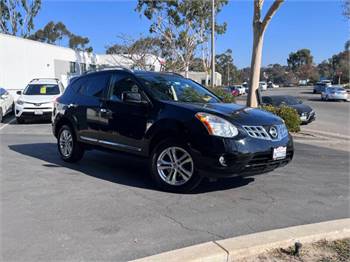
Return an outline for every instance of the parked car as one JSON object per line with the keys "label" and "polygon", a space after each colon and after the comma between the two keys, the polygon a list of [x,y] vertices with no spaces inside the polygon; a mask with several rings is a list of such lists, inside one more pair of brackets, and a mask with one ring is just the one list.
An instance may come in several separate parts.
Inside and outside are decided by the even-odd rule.
{"label": "parked car", "polygon": [[3,118],[10,113],[12,113],[14,110],[14,100],[12,95],[5,89],[0,87],[0,122],[2,122]]}
{"label": "parked car", "polygon": [[347,92],[344,88],[340,87],[326,87],[324,91],[321,94],[321,99],[324,100],[340,100],[347,101],[348,97],[348,93]]}
{"label": "parked car", "polygon": [[279,88],[279,85],[275,84],[271,81],[269,83],[268,81],[268,86],[266,87],[271,88]]}
{"label": "parked car", "polygon": [[259,81],[259,87],[261,91],[266,91],[267,89],[267,83],[265,81],[261,81],[260,83]]}
{"label": "parked car", "polygon": [[189,191],[198,185],[203,177],[215,177],[250,176],[271,171],[289,163],[293,156],[293,142],[282,119],[268,112],[235,104],[225,104],[213,93],[198,83],[175,74],[160,72],[132,71],[125,69],[114,69],[85,74],[69,85],[63,95],[56,100],[53,115],[53,133],[57,139],[58,152],[65,162],[77,162],[82,158],[85,150],[94,149],[105,149],[134,154],[146,157],[150,164],[150,172],[157,185],[164,190],[179,192]]}
{"label": "parked car", "polygon": [[327,87],[327,83],[317,82],[313,89],[313,93],[316,94],[322,94],[320,93],[324,92],[325,88]]}
{"label": "parked car", "polygon": [[244,86],[240,85],[234,85],[233,87],[239,91],[239,95],[242,95],[246,94],[246,88]]}
{"label": "parked car", "polygon": [[228,87],[224,87],[223,90],[227,93],[233,95],[231,96],[235,96],[235,97],[240,95],[240,91],[237,89],[233,88],[230,86]]}
{"label": "parked car", "polygon": [[327,87],[331,87],[332,85],[332,81],[330,80],[322,80],[321,83],[325,84]]}
{"label": "parked car", "polygon": [[53,108],[53,103],[55,99],[63,93],[64,89],[63,85],[59,80],[55,79],[46,79],[43,78],[39,79],[33,79],[22,92],[18,90],[17,94],[21,96],[18,99],[15,104],[15,113],[16,119],[18,123],[23,123],[29,119],[39,119],[37,118],[46,119],[51,119]]}
{"label": "parked car", "polygon": [[271,105],[277,107],[284,106],[282,105],[288,106],[295,109],[298,113],[302,124],[307,124],[315,120],[316,116],[315,112],[310,106],[305,104],[300,100],[292,96],[282,95],[278,95],[274,96],[263,96],[262,99],[262,103],[265,105]]}

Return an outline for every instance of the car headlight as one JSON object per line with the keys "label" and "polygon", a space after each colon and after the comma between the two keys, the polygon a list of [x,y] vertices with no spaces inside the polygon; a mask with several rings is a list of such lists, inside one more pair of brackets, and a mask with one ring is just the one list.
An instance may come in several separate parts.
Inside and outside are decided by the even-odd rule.
{"label": "car headlight", "polygon": [[24,103],[24,101],[19,99],[15,102],[19,105],[23,105]]}
{"label": "car headlight", "polygon": [[200,120],[206,128],[209,134],[215,136],[230,138],[234,137],[238,135],[238,129],[232,124],[226,120],[218,116],[207,113],[201,112],[199,112],[195,114],[196,118]]}
{"label": "car headlight", "polygon": [[304,112],[300,115],[303,116],[307,116],[307,113]]}

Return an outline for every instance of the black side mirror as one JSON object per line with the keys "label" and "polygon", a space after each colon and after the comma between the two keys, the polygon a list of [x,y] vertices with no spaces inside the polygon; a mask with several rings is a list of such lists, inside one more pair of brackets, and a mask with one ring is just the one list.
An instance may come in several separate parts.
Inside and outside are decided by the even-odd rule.
{"label": "black side mirror", "polygon": [[17,91],[16,93],[17,95],[21,95],[22,93],[22,91]]}
{"label": "black side mirror", "polygon": [[142,102],[142,97],[140,93],[136,92],[123,92],[122,95],[122,101],[132,103],[142,103],[143,101]]}

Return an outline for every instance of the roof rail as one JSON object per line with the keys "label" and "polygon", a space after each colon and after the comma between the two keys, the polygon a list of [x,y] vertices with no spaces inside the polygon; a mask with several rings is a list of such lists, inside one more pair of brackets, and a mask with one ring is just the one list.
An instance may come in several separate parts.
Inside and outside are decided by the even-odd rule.
{"label": "roof rail", "polygon": [[34,81],[45,80],[54,80],[58,82],[61,81],[57,78],[35,78],[30,81],[30,82]]}
{"label": "roof rail", "polygon": [[90,73],[103,71],[114,70],[121,70],[129,72],[133,73],[131,72],[134,72],[130,69],[126,67],[120,66],[106,66],[108,67],[103,67],[89,70],[85,71],[82,75],[88,74]]}
{"label": "roof rail", "polygon": [[179,76],[183,78],[185,77],[179,73],[174,72],[160,71],[159,73],[172,75]]}

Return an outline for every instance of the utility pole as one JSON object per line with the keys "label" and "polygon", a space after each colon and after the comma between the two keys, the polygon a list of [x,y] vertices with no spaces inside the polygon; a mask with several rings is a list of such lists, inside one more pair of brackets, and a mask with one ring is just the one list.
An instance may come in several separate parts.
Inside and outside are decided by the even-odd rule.
{"label": "utility pole", "polygon": [[214,87],[215,87],[215,0],[212,0],[212,18],[211,25],[212,29],[211,36],[211,86]]}

